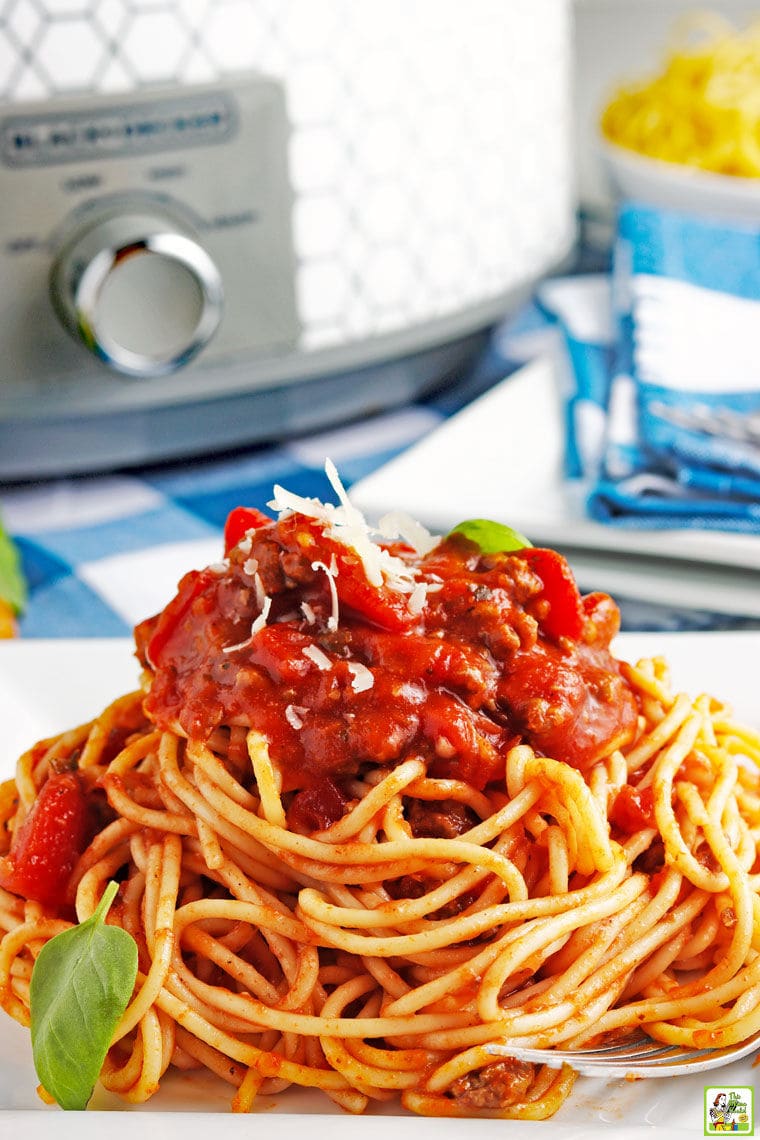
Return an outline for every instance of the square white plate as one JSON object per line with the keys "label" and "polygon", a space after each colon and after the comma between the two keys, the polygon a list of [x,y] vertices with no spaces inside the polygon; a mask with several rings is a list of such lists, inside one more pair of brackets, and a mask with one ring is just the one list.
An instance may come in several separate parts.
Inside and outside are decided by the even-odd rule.
{"label": "square white plate", "polygon": [[[267,1140],[297,1140],[307,1127],[312,1140],[387,1140],[391,1115],[394,1140],[460,1140],[464,1134],[480,1140],[505,1140],[547,1137],[551,1140],[584,1140],[612,1129],[616,1140],[659,1140],[702,1135],[703,1088],[706,1084],[753,1085],[754,1070],[747,1059],[707,1075],[632,1082],[580,1079],[570,1100],[551,1121],[543,1123],[473,1120],[426,1120],[386,1108],[370,1117],[351,1118],[322,1098],[294,1089],[259,1106],[258,1115],[266,1114]],[[53,1126],[57,1140],[100,1140],[105,1126],[111,1140],[130,1140],[138,1125],[143,1140],[207,1140],[210,1128],[222,1127],[231,1140],[246,1140],[261,1122],[227,1114],[232,1089],[218,1081],[187,1075],[172,1077],[146,1106],[134,1109],[97,1090],[88,1113],[65,1114],[38,1101],[28,1033],[0,1011],[0,1137],[47,1140]],[[34,741],[92,717],[112,699],[137,685],[138,669],[129,640],[72,641],[0,642],[0,780],[12,775],[16,756]],[[706,690],[733,704],[737,717],[760,727],[756,680],[760,658],[760,633],[623,634],[616,645],[620,656],[633,660],[645,655],[663,654],[671,661],[677,686],[695,695]]]}

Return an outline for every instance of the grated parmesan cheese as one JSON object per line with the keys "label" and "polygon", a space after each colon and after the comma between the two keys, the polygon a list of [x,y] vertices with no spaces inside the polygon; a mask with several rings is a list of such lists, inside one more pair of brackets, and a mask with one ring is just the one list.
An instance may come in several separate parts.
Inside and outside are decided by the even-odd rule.
{"label": "grated parmesan cheese", "polygon": [[410,612],[415,615],[420,613],[424,608],[429,587],[426,583],[420,582],[415,587],[408,599],[407,605]]}
{"label": "grated parmesan cheese", "polygon": [[325,671],[329,670],[332,666],[330,659],[316,644],[312,644],[302,649],[302,654],[313,662],[320,670]]}
{"label": "grated parmesan cheese", "polygon": [[403,513],[397,512],[384,516],[381,525],[388,533],[371,529],[361,512],[351,503],[333,462],[327,458],[325,465],[325,471],[339,501],[337,506],[314,498],[303,497],[288,491],[279,485],[275,485],[272,499],[268,505],[281,514],[297,512],[322,524],[324,535],[353,551],[361,561],[368,582],[375,587],[385,586],[393,591],[415,597],[413,613],[419,613],[424,606],[426,583],[418,578],[418,571],[373,540],[373,533],[389,539],[401,536],[420,553],[425,553],[438,542],[426,529]]}
{"label": "grated parmesan cheese", "polygon": [[252,624],[249,636],[242,642],[229,646],[222,647],[222,652],[228,653],[247,648],[251,645],[257,634],[266,626],[267,620],[272,604],[272,600],[269,596],[265,596],[262,605],[261,611]]}
{"label": "grated parmesan cheese", "polygon": [[348,671],[352,674],[352,679],[351,686],[354,692],[358,693],[371,689],[374,684],[374,676],[369,668],[359,662],[352,661],[347,664]]}
{"label": "grated parmesan cheese", "polygon": [[329,631],[337,631],[339,622],[339,603],[336,584],[335,580],[338,574],[338,570],[335,557],[333,554],[329,568],[323,561],[316,561],[311,564],[312,570],[323,570],[327,577],[329,586],[331,601],[331,614],[326,625]]}
{"label": "grated parmesan cheese", "polygon": [[262,610],[268,598],[261,577],[257,570],[253,576],[254,584],[256,592],[256,601],[260,609]]}
{"label": "grated parmesan cheese", "polygon": [[432,535],[425,527],[406,513],[401,511],[393,511],[382,516],[378,523],[378,534],[388,539],[400,538],[406,542],[420,555],[428,554],[439,542],[439,536]]}
{"label": "grated parmesan cheese", "polygon": [[266,624],[268,615],[270,611],[272,603],[271,597],[264,596],[261,612],[254,621],[251,628],[251,637],[254,637]]}
{"label": "grated parmesan cheese", "polygon": [[315,624],[316,620],[316,615],[312,607],[305,601],[302,602],[300,607],[303,615],[308,624],[311,625]]}
{"label": "grated parmesan cheese", "polygon": [[252,636],[250,636],[243,641],[229,646],[222,646],[222,653],[230,653],[247,648],[252,643]]}
{"label": "grated parmesan cheese", "polygon": [[299,731],[303,726],[303,718],[309,710],[306,707],[290,704],[285,707],[285,718],[294,730]]}

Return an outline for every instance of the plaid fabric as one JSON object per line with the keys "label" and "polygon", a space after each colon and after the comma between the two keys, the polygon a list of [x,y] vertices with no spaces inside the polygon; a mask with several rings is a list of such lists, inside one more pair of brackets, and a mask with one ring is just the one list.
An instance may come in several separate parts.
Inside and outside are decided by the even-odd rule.
{"label": "plaid fabric", "polygon": [[446,413],[432,403],[415,405],[373,419],[278,446],[259,448],[235,456],[120,474],[72,478],[4,489],[0,498],[5,526],[17,542],[29,588],[28,604],[18,626],[22,637],[75,637],[128,635],[136,622],[164,607],[185,570],[217,561],[221,555],[221,533],[227,513],[240,503],[264,509],[277,482],[300,494],[333,500],[334,496],[324,473],[325,456],[333,458],[347,487],[436,426]]}

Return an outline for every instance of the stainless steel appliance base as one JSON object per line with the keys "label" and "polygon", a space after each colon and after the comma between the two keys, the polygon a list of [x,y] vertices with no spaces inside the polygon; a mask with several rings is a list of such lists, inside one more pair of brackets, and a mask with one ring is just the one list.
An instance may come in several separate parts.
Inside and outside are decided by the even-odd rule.
{"label": "stainless steel appliance base", "polygon": [[321,377],[317,384],[311,379],[191,401],[139,409],[67,415],[15,417],[0,420],[0,480],[22,481],[113,469],[179,459],[291,437],[351,420],[357,420],[405,403],[463,372],[483,349],[490,333],[480,329],[447,344],[359,368],[350,368]]}

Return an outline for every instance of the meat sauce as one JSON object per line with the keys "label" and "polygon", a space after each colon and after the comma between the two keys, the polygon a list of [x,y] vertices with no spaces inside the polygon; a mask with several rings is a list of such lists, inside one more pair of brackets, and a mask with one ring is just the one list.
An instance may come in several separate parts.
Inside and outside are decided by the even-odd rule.
{"label": "meat sauce", "polygon": [[608,648],[618,625],[618,610],[607,595],[581,597],[560,554],[532,549],[488,556],[462,535],[451,535],[423,556],[400,544],[384,547],[407,568],[420,588],[403,594],[386,583],[371,585],[360,556],[313,519],[294,512],[274,522],[253,511],[247,532],[238,522],[225,563],[185,575],[176,596],[162,613],[136,627],[137,654],[153,675],[145,709],[160,726],[179,725],[189,736],[206,739],[220,725],[244,724],[264,734],[286,791],[305,790],[311,821],[342,814],[341,783],[368,762],[392,765],[411,755],[424,758],[430,775],[461,780],[481,789],[503,774],[505,749],[520,741],[582,769],[632,737],[638,716],[635,700]]}
{"label": "meat sauce", "polygon": [[511,1058],[507,1058],[503,1061],[495,1062],[484,1069],[471,1072],[453,1082],[448,1095],[467,1111],[476,1113],[501,1110],[525,1100],[535,1075],[534,1065]]}

